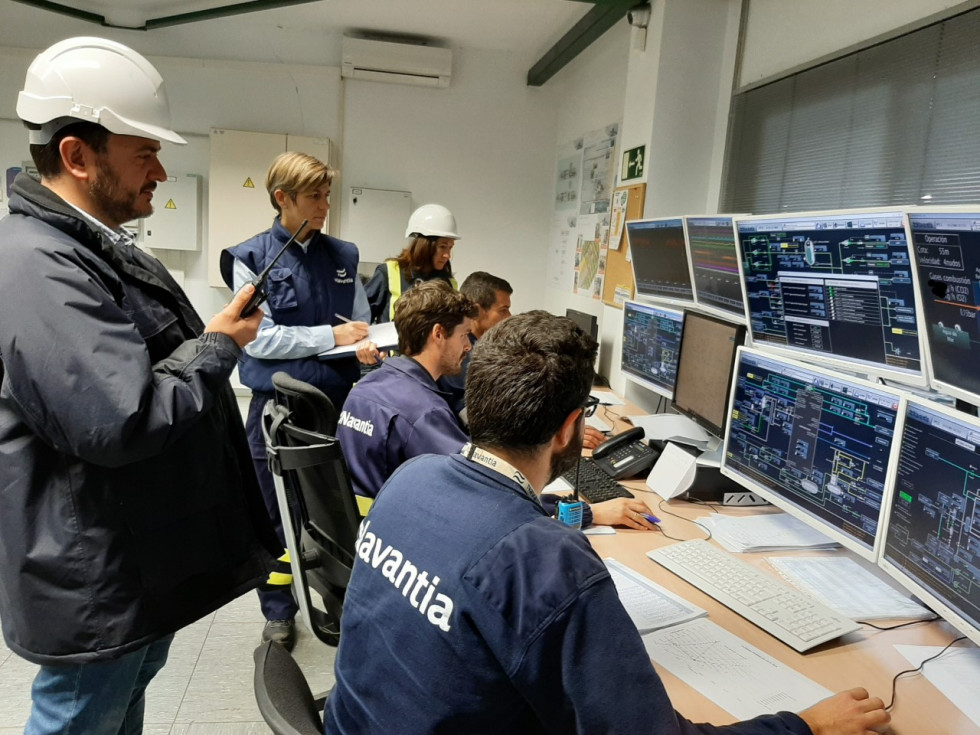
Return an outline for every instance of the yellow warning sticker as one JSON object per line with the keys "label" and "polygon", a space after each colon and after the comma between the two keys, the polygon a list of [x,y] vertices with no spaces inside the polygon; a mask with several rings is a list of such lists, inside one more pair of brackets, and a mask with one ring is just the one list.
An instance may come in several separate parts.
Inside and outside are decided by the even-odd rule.
{"label": "yellow warning sticker", "polygon": [[172,198],[167,201],[167,202],[165,206],[165,209],[172,210],[176,210],[177,208],[175,204],[173,199]]}
{"label": "yellow warning sticker", "polygon": [[246,180],[243,185],[243,188],[255,188],[255,186],[251,178],[247,176]]}

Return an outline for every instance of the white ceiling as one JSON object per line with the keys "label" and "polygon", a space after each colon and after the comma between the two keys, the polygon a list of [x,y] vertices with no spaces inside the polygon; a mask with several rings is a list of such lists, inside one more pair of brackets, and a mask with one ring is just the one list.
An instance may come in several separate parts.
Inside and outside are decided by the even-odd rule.
{"label": "white ceiling", "polygon": [[[42,49],[56,41],[74,35],[99,35],[127,43],[147,55],[340,66],[340,37],[345,31],[365,30],[425,36],[455,48],[508,51],[529,68],[593,7],[592,3],[568,0],[325,0],[145,31],[106,27],[9,0],[0,0],[0,46]],[[108,22],[135,27],[150,19],[249,2],[246,0],[58,0],[59,4],[104,16]]]}

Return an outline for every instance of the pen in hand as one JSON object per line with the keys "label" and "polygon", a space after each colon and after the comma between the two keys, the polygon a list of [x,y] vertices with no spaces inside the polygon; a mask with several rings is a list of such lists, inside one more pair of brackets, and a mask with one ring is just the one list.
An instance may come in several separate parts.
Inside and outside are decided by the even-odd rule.
{"label": "pen in hand", "polygon": [[336,312],[335,317],[346,323],[351,323],[354,321],[353,320],[342,315]]}
{"label": "pen in hand", "polygon": [[658,524],[661,522],[659,518],[651,514],[643,513],[642,517],[649,522],[654,524]]}

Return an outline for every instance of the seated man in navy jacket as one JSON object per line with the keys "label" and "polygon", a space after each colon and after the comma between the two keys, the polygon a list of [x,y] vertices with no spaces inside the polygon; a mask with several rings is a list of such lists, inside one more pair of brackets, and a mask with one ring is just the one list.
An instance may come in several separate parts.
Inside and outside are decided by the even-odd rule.
{"label": "seated man in navy jacket", "polygon": [[387,359],[380,367],[360,380],[344,402],[338,425],[337,435],[350,470],[355,492],[364,497],[375,497],[384,482],[396,468],[409,459],[424,453],[455,454],[468,438],[448,402],[449,397],[435,383],[441,376],[459,374],[463,360],[471,348],[470,333],[472,320],[478,309],[472,301],[439,279],[419,285],[405,293],[396,303],[394,321],[398,331],[400,356]]}
{"label": "seated man in navy jacket", "polygon": [[335,665],[336,682],[324,714],[325,733],[593,733],[858,735],[890,721],[881,700],[858,688],[835,695],[798,714],[782,712],[720,728],[690,723],[675,711],[605,566],[582,534],[548,517],[538,501],[541,488],[576,461],[582,446],[584,408],[592,382],[596,343],[569,320],[539,311],[510,318],[491,330],[475,346],[466,390],[472,442],[453,455],[420,457],[403,465],[385,486],[360,530],[353,572],[346,595],[341,637]]}

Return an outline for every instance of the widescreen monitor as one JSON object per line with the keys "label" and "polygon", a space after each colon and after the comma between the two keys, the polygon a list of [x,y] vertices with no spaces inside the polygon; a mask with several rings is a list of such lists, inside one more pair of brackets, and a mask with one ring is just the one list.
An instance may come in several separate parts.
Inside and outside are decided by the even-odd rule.
{"label": "widescreen monitor", "polygon": [[878,564],[889,574],[927,605],[976,643],[980,644],[980,544],[977,533],[978,500],[980,496],[980,420],[959,411],[910,396],[907,402],[902,429],[897,439],[898,448],[890,491],[886,498],[883,525],[883,542]]}
{"label": "widescreen monitor", "polygon": [[745,320],[745,301],[739,271],[734,224],[732,215],[706,215],[702,216],[685,216],[684,221],[688,251],[693,281],[694,300],[699,307],[730,319]]}
{"label": "widescreen monitor", "polygon": [[693,291],[690,271],[684,236],[683,220],[679,217],[627,221],[626,226],[637,296],[644,298],[651,297],[684,304],[693,303]]}
{"label": "widescreen monitor", "polygon": [[677,359],[683,325],[683,311],[628,301],[624,304],[624,324],[622,342],[621,367],[626,378],[667,398],[672,398],[677,367]]}
{"label": "widescreen monitor", "polygon": [[903,392],[782,357],[743,347],[739,350],[731,396],[722,473],[869,560],[875,560],[881,536],[878,531],[892,448]]}
{"label": "widescreen monitor", "polygon": [[746,330],[746,326],[692,311],[685,311],[678,359],[673,398],[673,407],[718,438],[723,436],[733,371],[737,348],[743,344]]}
{"label": "widescreen monitor", "polygon": [[922,305],[922,322],[933,388],[949,395],[980,405],[980,326],[977,321],[980,310],[980,207],[940,208],[909,212],[908,217]]}
{"label": "widescreen monitor", "polygon": [[907,385],[927,385],[920,342],[920,323],[914,270],[902,211],[855,210],[844,212],[824,212],[735,218],[739,244],[739,253],[752,344],[855,373],[896,380]]}

